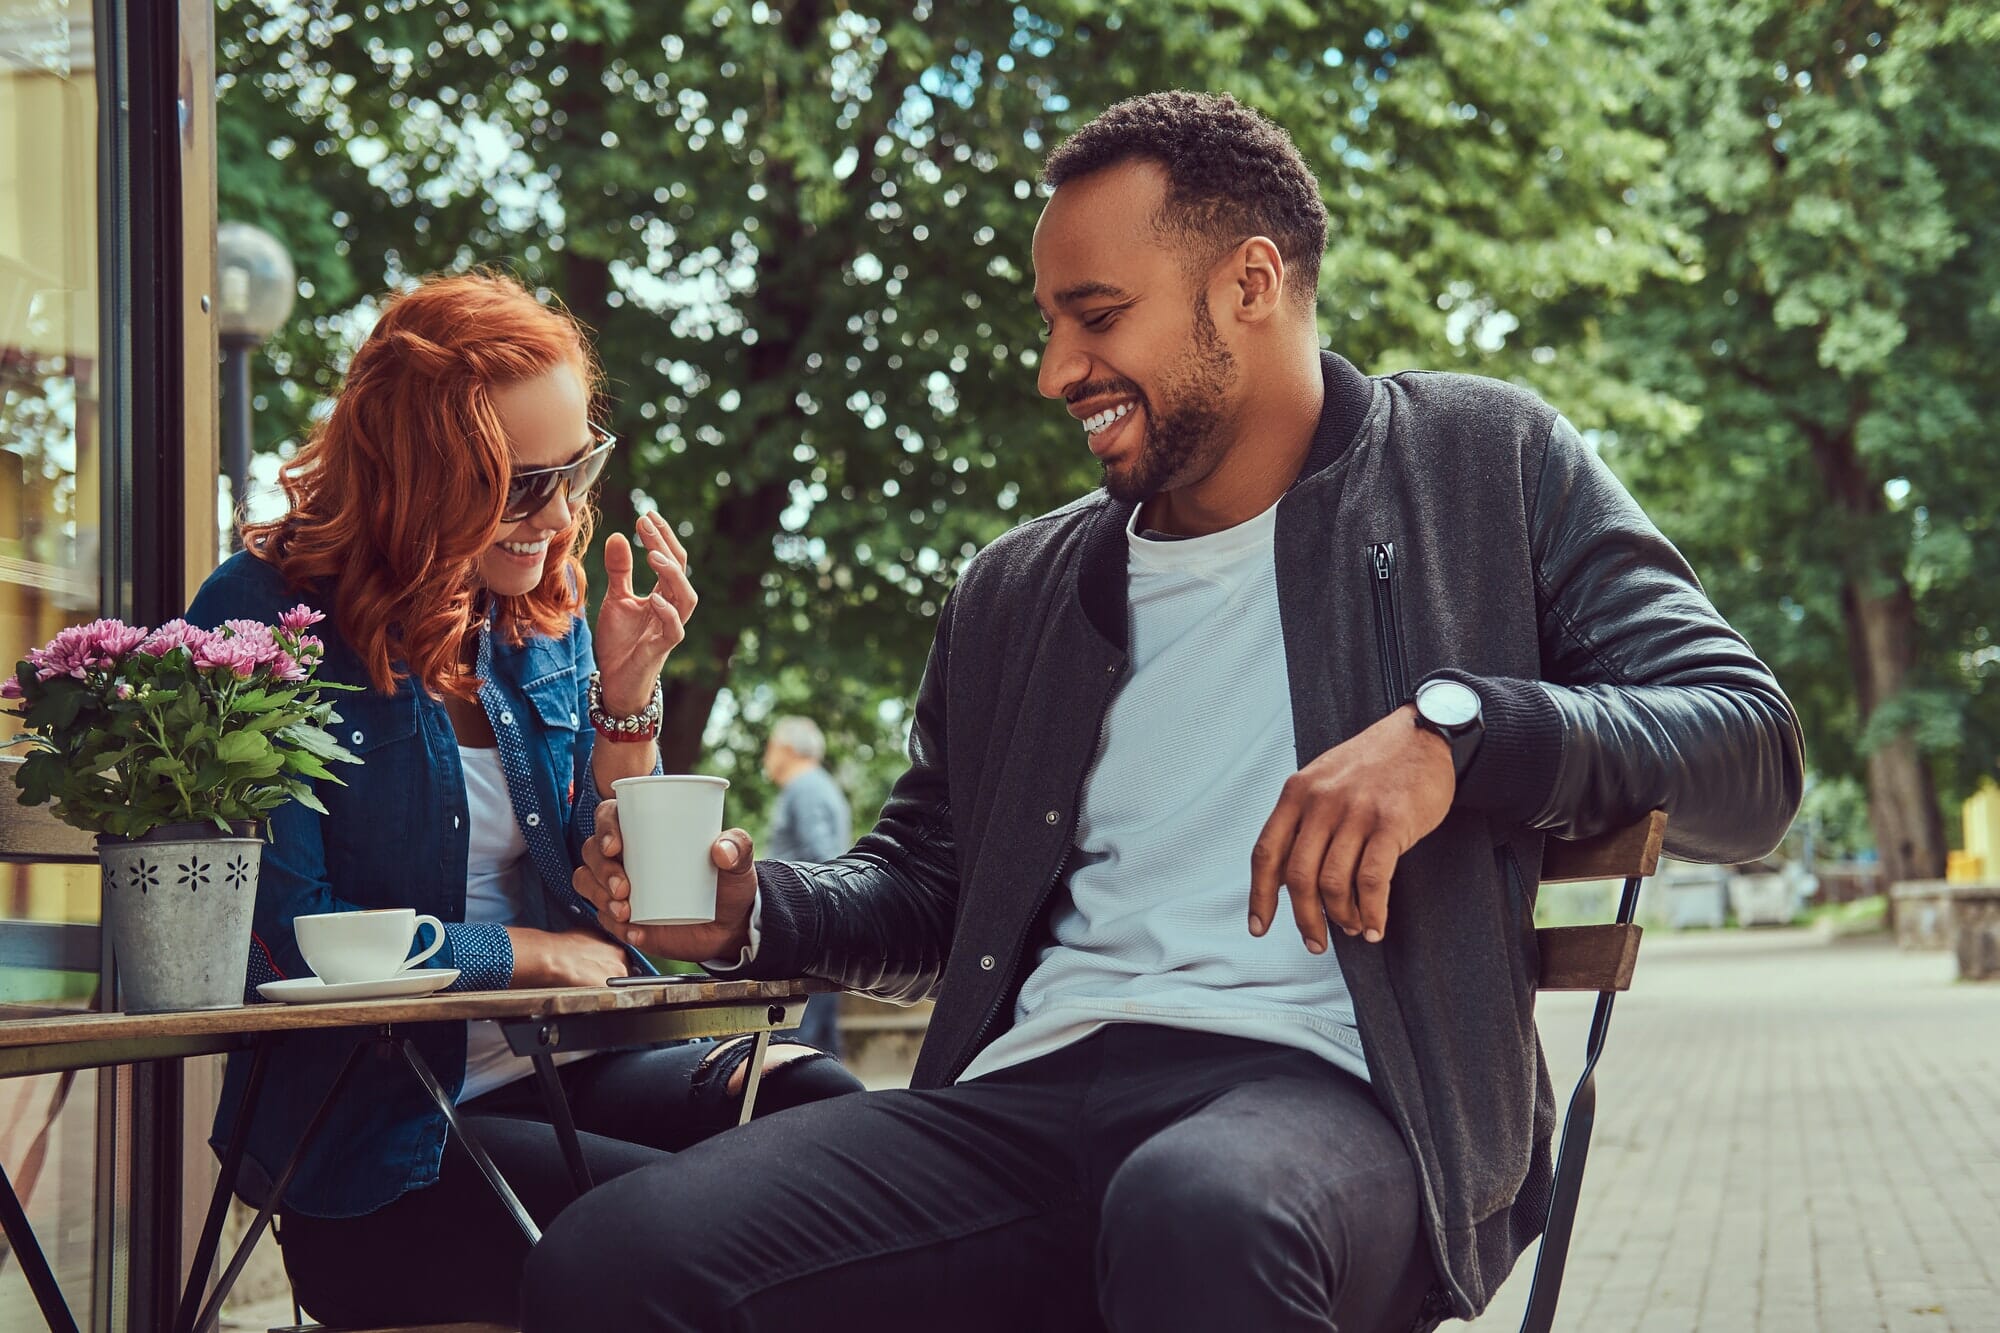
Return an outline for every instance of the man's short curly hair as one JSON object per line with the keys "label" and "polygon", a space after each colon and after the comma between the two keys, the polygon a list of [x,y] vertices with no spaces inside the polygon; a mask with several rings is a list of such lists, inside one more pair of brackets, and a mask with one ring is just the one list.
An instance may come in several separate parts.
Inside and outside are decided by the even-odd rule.
{"label": "man's short curly hair", "polygon": [[1144,94],[1112,105],[1055,148],[1044,161],[1042,179],[1049,188],[1131,160],[1156,161],[1168,174],[1168,192],[1158,224],[1171,238],[1189,248],[1190,267],[1203,271],[1221,254],[1255,234],[1272,239],[1307,305],[1312,303],[1327,232],[1327,216],[1317,182],[1288,134],[1271,120],[1229,96],[1175,90]]}

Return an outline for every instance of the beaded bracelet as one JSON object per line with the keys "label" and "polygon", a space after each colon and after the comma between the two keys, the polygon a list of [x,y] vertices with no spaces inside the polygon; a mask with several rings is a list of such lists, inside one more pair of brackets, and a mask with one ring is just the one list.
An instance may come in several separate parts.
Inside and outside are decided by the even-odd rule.
{"label": "beaded bracelet", "polygon": [[622,743],[641,743],[655,740],[660,733],[664,711],[663,689],[657,680],[650,704],[640,713],[628,716],[614,716],[604,712],[600,672],[593,670],[588,682],[587,705],[589,718],[595,730],[607,740]]}

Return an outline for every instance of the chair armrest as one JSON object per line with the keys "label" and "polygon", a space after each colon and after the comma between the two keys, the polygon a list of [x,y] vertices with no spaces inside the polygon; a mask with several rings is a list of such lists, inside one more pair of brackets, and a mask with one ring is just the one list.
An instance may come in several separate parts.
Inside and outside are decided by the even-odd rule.
{"label": "chair armrest", "polygon": [[1629,825],[1576,841],[1550,838],[1545,845],[1541,883],[1651,876],[1657,869],[1667,823],[1666,811],[1655,810]]}
{"label": "chair armrest", "polygon": [[1643,928],[1633,924],[1600,924],[1579,926],[1539,928],[1536,932],[1540,959],[1537,989],[1543,991],[1624,991],[1630,988]]}

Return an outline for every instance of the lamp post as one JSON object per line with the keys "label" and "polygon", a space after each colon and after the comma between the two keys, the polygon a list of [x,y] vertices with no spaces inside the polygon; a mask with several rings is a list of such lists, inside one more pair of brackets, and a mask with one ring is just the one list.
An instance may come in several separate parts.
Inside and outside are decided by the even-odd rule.
{"label": "lamp post", "polygon": [[251,442],[251,352],[287,321],[293,305],[297,287],[294,266],[280,242],[267,232],[246,223],[228,222],[218,227],[217,240],[219,342],[222,354],[223,462],[232,487],[232,507],[240,513],[245,502]]}

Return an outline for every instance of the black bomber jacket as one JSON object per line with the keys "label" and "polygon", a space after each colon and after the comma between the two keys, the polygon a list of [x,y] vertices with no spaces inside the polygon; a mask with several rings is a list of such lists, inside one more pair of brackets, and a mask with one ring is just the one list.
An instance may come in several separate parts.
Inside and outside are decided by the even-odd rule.
{"label": "black bomber jacket", "polygon": [[[1568,422],[1532,395],[1498,381],[1430,372],[1371,378],[1324,354],[1325,406],[1306,465],[1278,508],[1276,561],[1284,642],[1300,766],[1397,708],[1431,674],[1463,679],[1482,695],[1485,735],[1445,820],[1397,865],[1386,940],[1375,946],[1334,931],[1376,1094],[1418,1163],[1426,1230],[1439,1276],[1423,1324],[1478,1313],[1539,1230],[1549,1201],[1554,1102],[1532,1015],[1538,964],[1531,910],[1546,836],[1586,836],[1665,808],[1672,854],[1716,863],[1755,859],[1781,839],[1801,799],[1803,758],[1797,719],[1771,673],[1711,606],[1693,573]],[[1062,884],[1077,808],[1107,708],[1125,670],[1128,621],[1125,528],[1132,509],[1098,492],[1010,531],[970,561],[941,614],[916,706],[909,761],[874,827],[849,854],[824,865],[759,862],[761,944],[749,976],[817,975],[888,1001],[937,1000],[912,1086],[947,1086],[1006,1025]]]}

